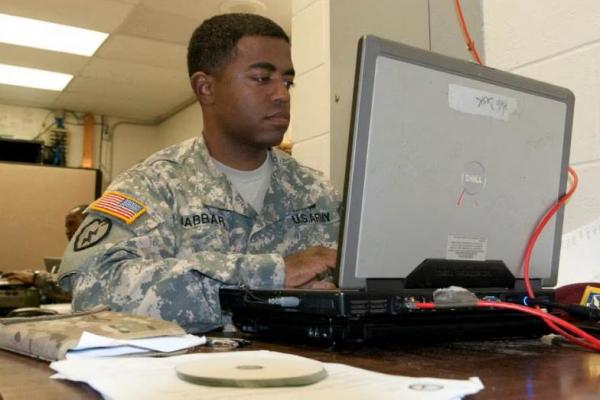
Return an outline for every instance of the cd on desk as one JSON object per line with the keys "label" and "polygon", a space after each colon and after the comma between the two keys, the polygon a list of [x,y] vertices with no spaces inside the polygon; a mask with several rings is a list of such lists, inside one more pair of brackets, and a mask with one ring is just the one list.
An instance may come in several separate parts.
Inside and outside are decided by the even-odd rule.
{"label": "cd on desk", "polygon": [[327,373],[322,364],[317,361],[295,357],[290,359],[266,357],[257,357],[250,359],[243,357],[230,357],[220,360],[216,359],[209,362],[203,361],[197,361],[185,363],[175,367],[178,378],[191,383],[212,386],[241,387],[253,388],[264,387],[303,386],[318,382],[327,377]]}

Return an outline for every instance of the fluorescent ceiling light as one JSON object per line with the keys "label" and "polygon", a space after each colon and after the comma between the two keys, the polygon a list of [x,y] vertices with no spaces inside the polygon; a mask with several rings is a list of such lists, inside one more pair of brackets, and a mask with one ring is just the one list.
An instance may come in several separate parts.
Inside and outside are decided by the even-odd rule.
{"label": "fluorescent ceiling light", "polygon": [[17,45],[75,54],[86,56],[91,56],[108,36],[108,34],[100,32],[58,24],[27,18],[18,17],[0,13],[0,42]]}
{"label": "fluorescent ceiling light", "polygon": [[4,84],[49,90],[62,91],[73,77],[72,75],[42,70],[2,64],[0,64],[0,84]]}

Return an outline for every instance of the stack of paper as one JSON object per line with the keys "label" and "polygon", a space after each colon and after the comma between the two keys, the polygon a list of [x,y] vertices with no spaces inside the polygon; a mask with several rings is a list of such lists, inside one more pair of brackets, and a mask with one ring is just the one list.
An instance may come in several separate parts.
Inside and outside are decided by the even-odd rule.
{"label": "stack of paper", "polygon": [[87,332],[83,332],[80,340],[76,346],[67,351],[66,355],[66,359],[115,356],[132,355],[154,355],[157,353],[173,353],[193,347],[205,344],[207,339],[204,336],[200,337],[188,334],[183,336],[167,336],[136,339],[115,339],[94,334]]}
{"label": "stack of paper", "polygon": [[175,369],[179,364],[193,362],[209,362],[226,357],[234,357],[237,362],[252,362],[257,356],[279,358],[302,358],[296,355],[264,351],[235,351],[223,353],[190,354],[172,357],[158,358],[101,358],[66,360],[51,363],[50,367],[59,373],[52,378],[65,379],[87,383],[101,394],[104,398],[133,400],[140,399],[146,400],[175,398],[180,400],[201,398],[210,400],[237,399],[251,400],[282,399],[321,399],[326,398],[350,400],[365,399],[380,399],[427,400],[458,399],[470,394],[475,394],[484,388],[481,382],[477,377],[464,380],[428,378],[419,378],[382,374],[341,364],[323,363],[328,375],[324,380],[308,386],[261,388],[233,388],[204,386],[184,381],[177,377]]}

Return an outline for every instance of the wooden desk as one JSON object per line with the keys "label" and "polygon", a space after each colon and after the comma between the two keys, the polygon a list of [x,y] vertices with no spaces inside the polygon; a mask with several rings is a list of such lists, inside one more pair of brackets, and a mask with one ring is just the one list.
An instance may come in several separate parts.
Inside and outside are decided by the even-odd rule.
{"label": "wooden desk", "polygon": [[[434,346],[392,346],[378,348],[370,346],[356,346],[334,349],[321,349],[311,346],[263,343],[257,341],[241,350],[265,349],[302,355],[325,362],[343,363],[376,371],[400,375],[463,379],[478,375],[486,388],[470,399],[585,399],[600,398],[600,355],[578,349],[561,347],[548,347],[535,340],[527,341],[511,341],[458,343]],[[47,363],[0,350],[0,396],[3,400],[32,399],[96,399],[101,397],[86,385],[65,381],[48,379],[52,372]]]}

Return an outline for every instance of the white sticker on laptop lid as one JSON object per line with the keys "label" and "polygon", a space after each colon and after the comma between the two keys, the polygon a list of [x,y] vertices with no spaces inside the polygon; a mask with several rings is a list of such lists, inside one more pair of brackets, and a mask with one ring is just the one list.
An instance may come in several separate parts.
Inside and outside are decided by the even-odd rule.
{"label": "white sticker on laptop lid", "polygon": [[482,261],[486,261],[487,251],[487,238],[475,238],[462,235],[448,235],[447,242],[446,258],[450,260],[459,260]]}
{"label": "white sticker on laptop lid", "polygon": [[513,98],[493,93],[467,87],[455,84],[449,84],[448,97],[449,107],[460,112],[490,117],[499,120],[508,120],[513,113],[517,110],[518,106],[517,100]]}

